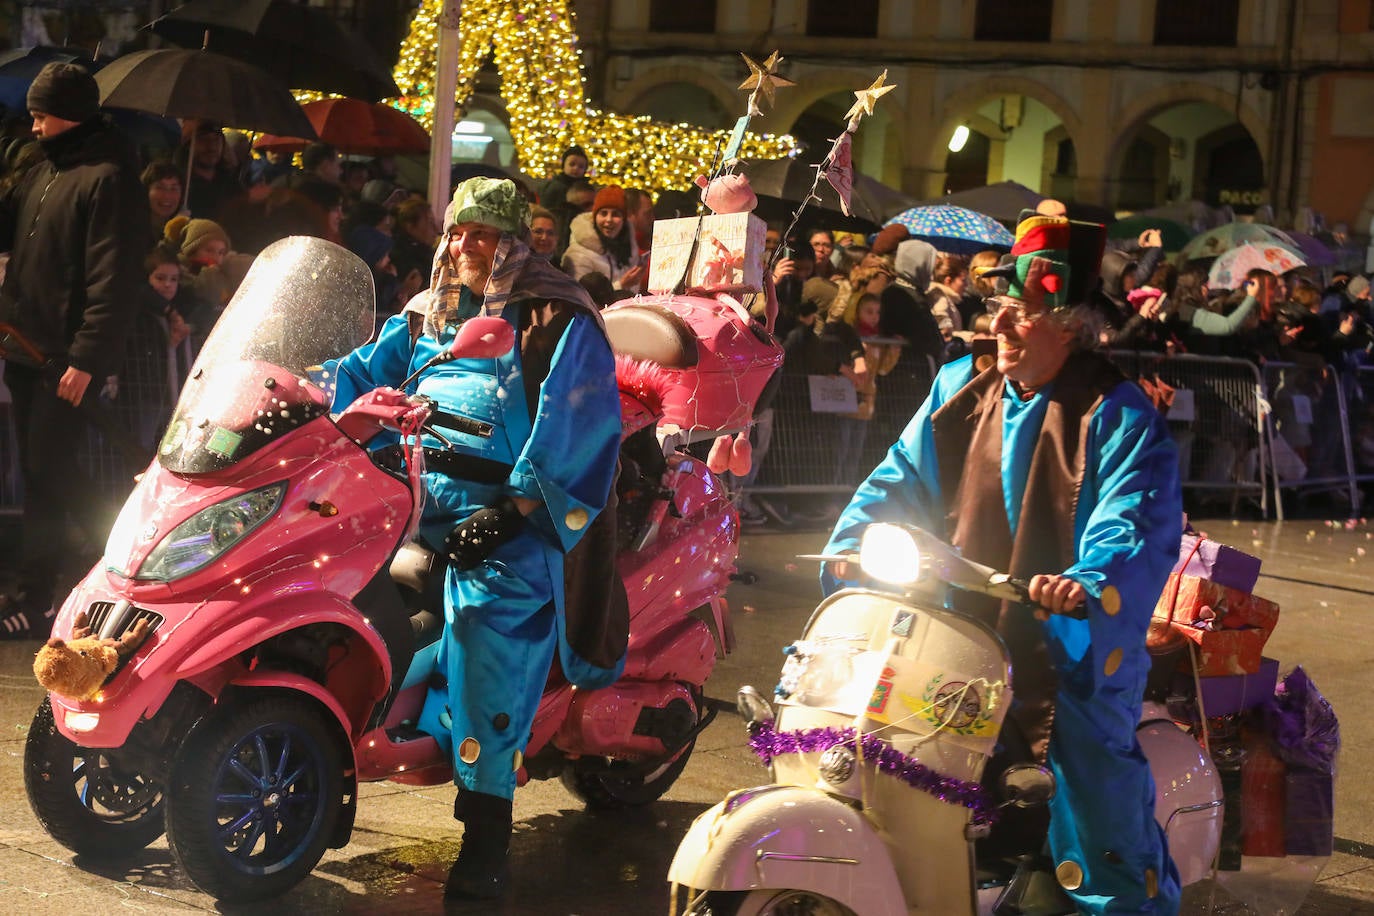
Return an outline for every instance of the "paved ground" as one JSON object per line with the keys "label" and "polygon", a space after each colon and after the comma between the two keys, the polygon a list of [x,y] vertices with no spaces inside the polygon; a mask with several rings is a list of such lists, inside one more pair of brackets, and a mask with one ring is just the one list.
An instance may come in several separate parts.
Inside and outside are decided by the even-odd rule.
{"label": "paved ground", "polygon": [[[1214,537],[1257,554],[1265,561],[1259,592],[1282,603],[1283,617],[1267,651],[1287,663],[1302,661],[1342,718],[1344,743],[1335,807],[1339,848],[1298,912],[1303,916],[1374,913],[1374,784],[1365,775],[1374,770],[1374,742],[1366,700],[1374,640],[1374,528],[1304,521],[1275,524],[1226,521],[1199,525]],[[765,773],[749,755],[738,720],[727,711],[704,733],[682,778],[664,800],[638,813],[591,816],[556,782],[530,785],[517,794],[513,892],[503,906],[452,908],[448,912],[548,916],[666,913],[666,870],[677,843],[694,817],[733,788],[764,781]],[[22,748],[29,720],[41,696],[29,669],[35,645],[0,643],[0,913],[143,913],[232,912],[196,890],[178,871],[164,840],[115,867],[78,861],[41,831],[25,802],[21,773]],[[451,818],[452,789],[411,790],[389,784],[364,787],[352,844],[329,854],[310,878],[285,898],[252,908],[256,913],[442,913],[441,882],[458,847],[459,827]],[[742,565],[760,575],[756,585],[735,584],[730,593],[741,649],[718,666],[707,692],[727,701],[744,681],[771,688],[781,660],[778,648],[794,639],[816,599],[813,569],[790,558],[822,546],[821,533],[749,533],[742,544]],[[1256,886],[1266,914],[1287,913],[1276,887]],[[1207,911],[1208,890],[1194,889],[1187,898],[1187,913]],[[1217,912],[1247,912],[1222,891],[1215,898]]]}

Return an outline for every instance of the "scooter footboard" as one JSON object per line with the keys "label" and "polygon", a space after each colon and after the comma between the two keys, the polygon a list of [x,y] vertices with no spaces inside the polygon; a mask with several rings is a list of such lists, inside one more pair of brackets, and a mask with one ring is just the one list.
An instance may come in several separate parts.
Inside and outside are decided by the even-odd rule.
{"label": "scooter footboard", "polygon": [[679,846],[669,871],[669,882],[696,890],[743,891],[766,889],[802,889],[831,898],[857,912],[879,916],[901,916],[908,911],[887,848],[871,823],[853,806],[816,789],[791,786],[767,785],[737,791],[698,817]]}

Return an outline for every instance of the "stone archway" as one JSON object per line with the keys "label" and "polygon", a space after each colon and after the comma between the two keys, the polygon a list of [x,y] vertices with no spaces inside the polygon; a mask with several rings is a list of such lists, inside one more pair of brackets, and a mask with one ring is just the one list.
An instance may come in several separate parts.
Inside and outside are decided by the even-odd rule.
{"label": "stone archway", "polygon": [[624,88],[612,94],[609,107],[613,110],[631,112],[641,112],[645,104],[655,93],[671,87],[686,85],[702,90],[711,97],[721,110],[728,112],[737,111],[743,113],[742,99],[743,95],[727,85],[696,68],[683,65],[670,65],[650,69],[636,74],[635,79]]}
{"label": "stone archway", "polygon": [[1235,94],[1200,83],[1183,83],[1163,86],[1135,97],[1114,119],[1107,133],[1109,144],[1103,173],[1113,185],[1120,176],[1127,153],[1133,142],[1152,119],[1173,108],[1198,103],[1211,106],[1233,115],[1234,121],[1247,132],[1257,148],[1266,174],[1269,168],[1269,128],[1259,113],[1251,106],[1242,102],[1237,106]]}
{"label": "stone archway", "polygon": [[989,100],[1001,96],[1023,96],[1044,106],[1061,124],[1066,138],[1076,143],[1082,132],[1081,120],[1077,112],[1058,94],[1046,86],[1031,79],[1004,77],[989,77],[948,96],[940,107],[933,131],[929,132],[927,142],[915,166],[927,176],[932,186],[917,192],[928,197],[938,196],[942,188],[932,187],[936,181],[943,181],[948,144],[955,129],[975,116],[979,107]]}

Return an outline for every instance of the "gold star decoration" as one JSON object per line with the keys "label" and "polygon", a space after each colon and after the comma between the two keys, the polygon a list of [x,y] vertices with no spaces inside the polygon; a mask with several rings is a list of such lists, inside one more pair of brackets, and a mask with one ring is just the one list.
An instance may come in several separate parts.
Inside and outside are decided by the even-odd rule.
{"label": "gold star decoration", "polygon": [[776,69],[783,59],[776,50],[761,65],[745,54],[741,55],[751,71],[750,75],[738,88],[742,90],[751,90],[749,101],[749,116],[759,116],[763,113],[756,102],[760,91],[771,105],[774,101],[774,89],[795,86],[794,82],[776,74]]}
{"label": "gold star decoration", "polygon": [[884,95],[896,88],[896,84],[884,85],[888,70],[884,70],[868,88],[854,92],[857,100],[844,117],[848,121],[853,121],[864,114],[872,115],[875,102]]}

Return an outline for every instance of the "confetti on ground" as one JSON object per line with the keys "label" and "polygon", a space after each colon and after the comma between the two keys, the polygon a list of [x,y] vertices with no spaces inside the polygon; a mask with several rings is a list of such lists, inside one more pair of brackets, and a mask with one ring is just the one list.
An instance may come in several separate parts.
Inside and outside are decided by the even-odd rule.
{"label": "confetti on ground", "polygon": [[785,571],[791,573],[797,571],[798,567],[797,564],[788,562],[785,566]]}
{"label": "confetti on ground", "polygon": [[743,613],[747,614],[751,614],[755,613],[755,607],[751,605],[744,605],[742,608]]}
{"label": "confetti on ground", "polygon": [[1320,601],[1319,603],[1320,607],[1325,608],[1329,607],[1329,606],[1328,602],[1324,601]]}

